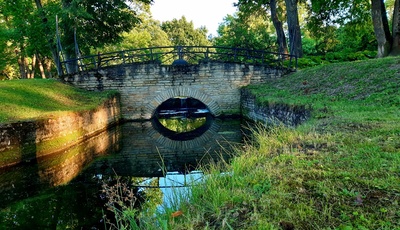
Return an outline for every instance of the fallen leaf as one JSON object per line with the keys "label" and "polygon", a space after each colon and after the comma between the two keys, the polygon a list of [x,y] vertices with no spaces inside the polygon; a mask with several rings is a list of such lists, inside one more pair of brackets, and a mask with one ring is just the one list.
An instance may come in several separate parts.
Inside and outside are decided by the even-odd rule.
{"label": "fallen leaf", "polygon": [[171,216],[173,218],[183,215],[183,212],[179,210],[177,211],[172,213]]}

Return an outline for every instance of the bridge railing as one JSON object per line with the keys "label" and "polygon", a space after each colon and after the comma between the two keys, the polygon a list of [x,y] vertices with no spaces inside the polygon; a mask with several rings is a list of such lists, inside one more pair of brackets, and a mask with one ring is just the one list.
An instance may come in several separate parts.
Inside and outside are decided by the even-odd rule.
{"label": "bridge railing", "polygon": [[68,74],[111,66],[138,63],[158,63],[168,65],[173,64],[175,60],[184,59],[189,64],[197,64],[204,61],[217,61],[263,65],[290,70],[295,70],[297,67],[297,58],[287,54],[283,54],[261,50],[257,50],[238,48],[234,48],[214,46],[166,46],[164,47],[153,47],[128,50],[106,53],[102,53],[64,61],[61,64],[63,70],[63,74]]}

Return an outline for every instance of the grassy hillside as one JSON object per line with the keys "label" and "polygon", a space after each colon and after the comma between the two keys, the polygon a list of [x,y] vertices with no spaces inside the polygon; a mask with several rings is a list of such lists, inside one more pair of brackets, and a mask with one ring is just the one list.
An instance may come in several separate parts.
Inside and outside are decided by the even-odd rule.
{"label": "grassy hillside", "polygon": [[[206,170],[209,175],[205,183],[193,188],[192,195],[180,206],[168,209],[166,215],[157,217],[160,221],[171,229],[294,229],[356,229],[400,229],[400,57],[366,61],[335,64],[302,70],[281,79],[272,80],[266,84],[248,87],[257,95],[260,104],[278,103],[307,105],[313,111],[311,120],[296,128],[276,127],[267,130],[260,128],[255,131],[255,143],[249,143],[237,150],[235,158],[229,163],[222,163]],[[183,213],[177,217],[171,219],[171,213],[178,210]],[[141,218],[146,223],[146,217]]]}
{"label": "grassy hillside", "polygon": [[17,121],[31,119],[53,115],[68,111],[80,111],[95,108],[108,97],[108,93],[90,92],[82,90],[63,84],[56,80],[40,79],[31,79],[29,80],[20,80],[0,81],[0,123]]}

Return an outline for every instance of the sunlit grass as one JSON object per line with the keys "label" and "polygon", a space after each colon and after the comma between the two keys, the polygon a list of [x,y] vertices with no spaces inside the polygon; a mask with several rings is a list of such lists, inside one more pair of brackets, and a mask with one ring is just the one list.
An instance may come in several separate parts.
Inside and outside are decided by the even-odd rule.
{"label": "sunlit grass", "polygon": [[59,114],[68,111],[80,111],[94,108],[104,101],[104,99],[108,97],[108,93],[89,92],[72,87],[52,79],[31,79],[29,80],[20,80],[0,81],[0,98],[1,102],[0,107],[0,123],[34,119]]}

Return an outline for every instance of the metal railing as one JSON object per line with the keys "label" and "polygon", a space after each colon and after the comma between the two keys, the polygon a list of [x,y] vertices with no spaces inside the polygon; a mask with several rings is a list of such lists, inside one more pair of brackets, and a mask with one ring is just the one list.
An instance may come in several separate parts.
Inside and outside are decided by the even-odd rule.
{"label": "metal railing", "polygon": [[138,63],[158,63],[166,65],[172,65],[175,60],[184,60],[183,63],[192,64],[198,64],[199,62],[214,61],[252,64],[257,65],[265,65],[277,68],[281,68],[294,71],[297,67],[297,58],[291,55],[266,51],[267,50],[257,50],[238,48],[234,48],[214,46],[166,46],[164,47],[155,47],[126,50],[87,56],[79,58],[62,61],[61,64],[63,74],[68,74],[111,66]]}

